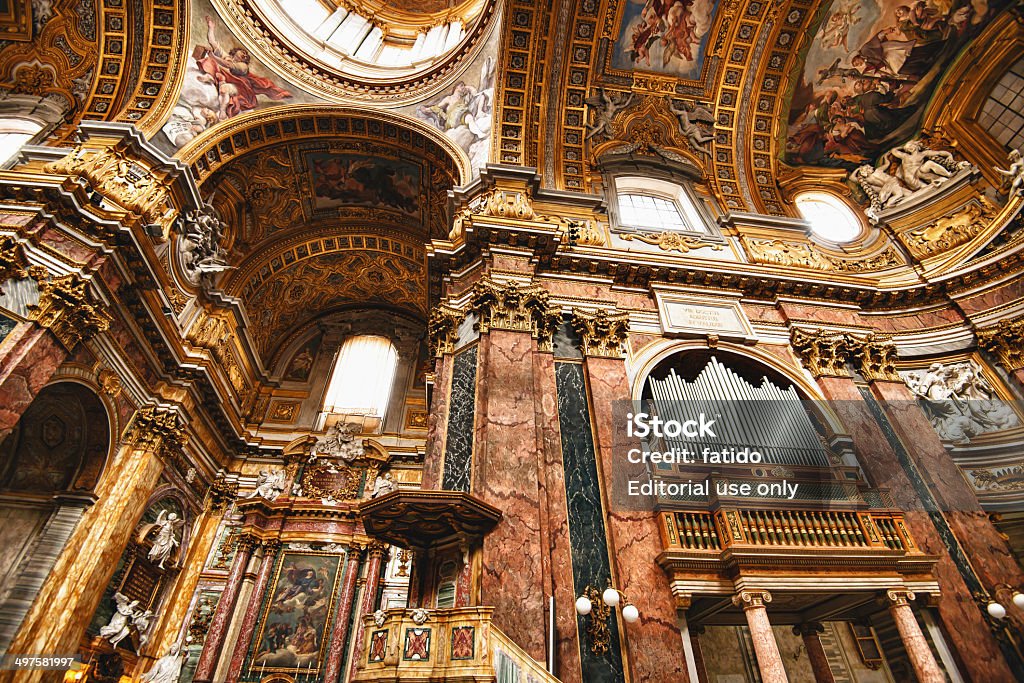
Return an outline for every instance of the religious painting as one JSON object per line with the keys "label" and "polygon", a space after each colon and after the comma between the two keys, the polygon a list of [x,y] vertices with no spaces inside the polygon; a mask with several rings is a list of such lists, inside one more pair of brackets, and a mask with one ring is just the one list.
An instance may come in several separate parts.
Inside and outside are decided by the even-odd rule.
{"label": "religious painting", "polygon": [[421,167],[411,162],[352,153],[311,152],[306,154],[306,161],[311,177],[315,209],[329,209],[349,205],[395,210],[409,216],[418,216],[420,212]]}
{"label": "religious painting", "polygon": [[653,71],[691,80],[699,79],[710,30],[714,19],[716,0],[626,0],[619,35],[613,50],[612,65],[617,69]]}
{"label": "religious painting", "polygon": [[467,153],[474,175],[489,161],[491,130],[494,111],[493,101],[495,76],[495,58],[488,54],[474,76],[474,67],[470,67],[464,75],[448,92],[416,108],[415,116],[441,131]]}
{"label": "religious painting", "polygon": [[913,136],[932,93],[945,68],[966,42],[979,33],[1003,1],[969,0],[837,0],[825,16],[807,52],[806,61],[791,100],[785,156],[788,163],[853,168],[877,158],[881,153]]}
{"label": "religious painting", "polygon": [[301,347],[291,359],[284,374],[284,380],[303,382],[307,382],[311,371],[322,340],[322,335],[316,335]]}
{"label": "religious painting", "polygon": [[208,2],[200,0],[192,10],[191,53],[187,59],[179,99],[161,130],[166,139],[160,141],[165,148],[169,142],[171,152],[180,148],[215,124],[252,110],[279,103],[292,103],[297,94],[290,85],[271,75],[270,70],[256,60],[228,30]]}
{"label": "religious painting", "polygon": [[284,552],[278,561],[277,574],[263,606],[250,666],[253,670],[266,671],[283,670],[316,672],[322,667],[329,630],[336,586],[339,578],[342,555],[326,555],[311,553]]}

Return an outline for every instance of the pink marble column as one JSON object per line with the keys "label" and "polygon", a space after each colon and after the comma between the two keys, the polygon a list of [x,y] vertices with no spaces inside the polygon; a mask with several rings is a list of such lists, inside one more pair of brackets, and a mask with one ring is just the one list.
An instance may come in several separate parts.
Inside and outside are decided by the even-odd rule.
{"label": "pink marble column", "polygon": [[936,661],[927,641],[920,628],[909,602],[915,598],[914,593],[903,589],[890,589],[886,594],[889,601],[889,611],[893,618],[919,683],[944,683],[946,678]]}
{"label": "pink marble column", "polygon": [[824,629],[821,623],[811,622],[793,626],[793,634],[801,636],[815,677],[815,683],[836,683],[821,642],[819,635]]}
{"label": "pink marble column", "polygon": [[4,351],[0,356],[0,443],[7,436],[39,392],[50,380],[57,369],[67,357],[68,353],[52,333],[35,323],[20,323],[3,343]]}
{"label": "pink marble column", "polygon": [[269,582],[278,550],[282,544],[275,539],[263,543],[263,554],[254,586],[243,619],[237,642],[234,649],[227,678],[228,683],[236,683],[239,679],[255,630],[261,603],[265,589]]}
{"label": "pink marble column", "polygon": [[692,681],[689,683],[709,683],[709,680],[703,655],[700,637],[705,631],[705,627],[701,626],[695,626],[690,628],[690,640],[697,669],[697,681]]}
{"label": "pink marble column", "polygon": [[358,547],[350,547],[346,553],[346,560],[344,572],[344,580],[330,641],[328,646],[324,679],[324,683],[339,683],[341,672],[341,666],[348,633],[349,618],[353,605],[358,574],[359,560],[360,551]]}
{"label": "pink marble column", "polygon": [[237,543],[237,548],[231,569],[208,632],[193,680],[194,683],[211,683],[221,652],[245,573],[247,569],[256,540],[251,537],[240,537]]}
{"label": "pink marble column", "polygon": [[777,643],[774,636],[765,605],[773,599],[768,591],[760,590],[743,590],[733,599],[735,603],[743,608],[748,625],[758,665],[763,683],[788,683],[788,679]]}
{"label": "pink marble column", "polygon": [[382,563],[387,552],[385,546],[378,542],[373,542],[368,549],[368,564],[365,584],[361,604],[355,620],[356,638],[349,669],[349,681],[354,676],[357,666],[362,662],[362,649],[365,632],[362,616],[373,612],[375,605]]}

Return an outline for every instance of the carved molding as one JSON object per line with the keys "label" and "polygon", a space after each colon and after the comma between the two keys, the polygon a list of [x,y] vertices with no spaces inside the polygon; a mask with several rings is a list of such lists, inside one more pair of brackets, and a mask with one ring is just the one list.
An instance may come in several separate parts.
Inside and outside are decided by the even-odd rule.
{"label": "carved molding", "polygon": [[29,306],[31,318],[43,327],[50,330],[68,351],[72,351],[79,343],[107,330],[112,319],[109,315],[88,301],[87,287],[88,281],[75,273],[47,280],[39,279],[39,303]]}
{"label": "carved molding", "polygon": [[979,347],[995,355],[998,362],[1009,372],[1024,369],[1024,318],[1014,320],[1003,320],[993,327],[976,330]]}
{"label": "carved molding", "polygon": [[479,320],[477,325],[480,332],[485,333],[492,329],[530,332],[542,350],[550,350],[553,335],[561,316],[559,309],[550,305],[548,294],[542,287],[534,285],[521,285],[515,282],[499,283],[488,279],[477,283],[474,287],[469,307],[478,315]]}
{"label": "carved molding", "polygon": [[849,377],[850,374],[846,367],[852,350],[849,336],[843,333],[829,332],[821,330],[807,330],[794,327],[791,333],[791,345],[803,364],[815,378],[824,377]]}
{"label": "carved molding", "polygon": [[796,267],[804,267],[827,272],[861,272],[879,270],[900,265],[904,262],[891,246],[882,251],[863,258],[845,259],[837,258],[819,251],[811,243],[786,241],[779,239],[759,239],[743,238],[743,242],[754,262],[763,264]]}
{"label": "carved molding", "polygon": [[572,312],[571,322],[574,329],[580,335],[583,351],[586,356],[616,358],[624,358],[629,329],[629,317],[627,313],[609,314],[605,309],[592,313],[575,308]]}
{"label": "carved molding", "polygon": [[924,226],[901,233],[900,238],[914,257],[923,258],[952,249],[968,242],[989,226],[989,224],[998,211],[988,198],[981,194],[977,202],[972,202],[963,207]]}
{"label": "carved molding", "polygon": [[465,313],[446,304],[442,303],[431,312],[427,325],[428,341],[430,352],[434,357],[440,357],[447,353],[451,353],[458,337],[458,329],[465,317]]}
{"label": "carved molding", "polygon": [[627,241],[638,240],[648,244],[655,245],[664,251],[676,251],[680,253],[687,253],[692,250],[707,248],[720,252],[724,246],[720,243],[709,240],[703,237],[682,235],[677,232],[665,231],[657,234],[635,233],[621,234],[622,239]]}

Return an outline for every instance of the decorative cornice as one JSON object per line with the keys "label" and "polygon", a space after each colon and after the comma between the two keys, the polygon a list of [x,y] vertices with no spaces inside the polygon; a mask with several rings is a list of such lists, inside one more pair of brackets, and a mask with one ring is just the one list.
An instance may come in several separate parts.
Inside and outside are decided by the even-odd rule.
{"label": "decorative cornice", "polygon": [[537,340],[542,350],[550,350],[553,334],[561,315],[559,309],[550,305],[548,294],[544,288],[536,285],[522,285],[514,281],[501,283],[488,279],[477,283],[474,287],[470,302],[470,309],[476,313],[479,319],[477,325],[480,333],[486,333],[492,329],[529,332]]}
{"label": "decorative cornice", "polygon": [[743,590],[732,598],[734,605],[741,607],[745,610],[760,608],[764,609],[766,604],[772,602],[772,594],[767,590]]}
{"label": "decorative cornice", "polygon": [[107,330],[112,319],[110,315],[88,302],[87,286],[89,282],[77,274],[73,273],[48,280],[40,279],[38,284],[39,290],[39,303],[30,306],[30,317],[43,327],[50,330],[68,351],[72,351],[79,343]]}
{"label": "decorative cornice", "polygon": [[451,353],[458,338],[458,329],[465,317],[465,313],[442,302],[430,314],[427,325],[428,343],[431,354],[435,357],[440,357],[447,353]]}
{"label": "decorative cornice", "polygon": [[815,378],[824,377],[849,377],[850,374],[846,367],[852,350],[849,335],[821,330],[806,330],[794,327],[791,332],[791,345],[803,364]]}
{"label": "decorative cornice", "polygon": [[998,362],[1008,371],[1012,372],[1017,370],[1024,369],[1024,317],[1014,320],[1003,320],[993,327],[976,330],[979,347],[996,356]]}
{"label": "decorative cornice", "polygon": [[580,335],[583,351],[586,356],[616,358],[623,358],[628,338],[629,324],[629,316],[625,313],[610,314],[603,309],[592,313],[573,308],[571,320],[574,330]]}

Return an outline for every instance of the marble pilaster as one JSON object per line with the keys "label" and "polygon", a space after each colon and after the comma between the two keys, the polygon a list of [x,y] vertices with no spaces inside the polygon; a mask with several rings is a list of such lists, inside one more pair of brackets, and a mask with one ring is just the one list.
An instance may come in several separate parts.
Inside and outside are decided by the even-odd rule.
{"label": "marble pilaster", "polygon": [[812,622],[794,626],[793,633],[802,638],[815,679],[815,683],[836,683],[833,675],[825,652],[820,639],[820,634],[824,629],[821,623]]}
{"label": "marble pilaster", "polygon": [[944,683],[946,677],[939,667],[909,603],[915,597],[913,593],[905,590],[888,590],[886,595],[889,601],[889,609],[919,683]]}
{"label": "marble pilaster", "polygon": [[378,542],[372,542],[367,551],[367,570],[362,598],[355,622],[356,626],[354,643],[349,670],[349,681],[353,677],[357,668],[362,663],[362,649],[365,638],[365,626],[361,616],[375,612],[376,603],[382,565],[387,552],[386,546]]}
{"label": "marble pilaster", "polygon": [[250,537],[241,537],[237,542],[237,548],[228,577],[209,628],[201,655],[193,679],[194,683],[212,683],[213,678],[239,594],[244,576],[257,540]]}
{"label": "marble pilaster", "polygon": [[324,679],[324,683],[339,683],[342,670],[342,663],[349,632],[350,617],[354,602],[356,587],[356,581],[359,573],[360,551],[357,547],[350,547],[346,553],[346,560],[344,568],[344,582],[339,598],[339,603],[327,652]]}
{"label": "marble pilaster", "polygon": [[752,591],[744,590],[734,597],[734,602],[742,608],[747,621],[761,677],[762,683],[788,683],[788,679],[778,646],[770,623],[765,605],[772,600],[769,591]]}
{"label": "marble pilaster", "polygon": [[241,674],[256,627],[263,595],[270,580],[280,543],[276,540],[263,542],[263,553],[250,597],[242,619],[239,635],[234,647],[227,678],[228,683],[237,683]]}

